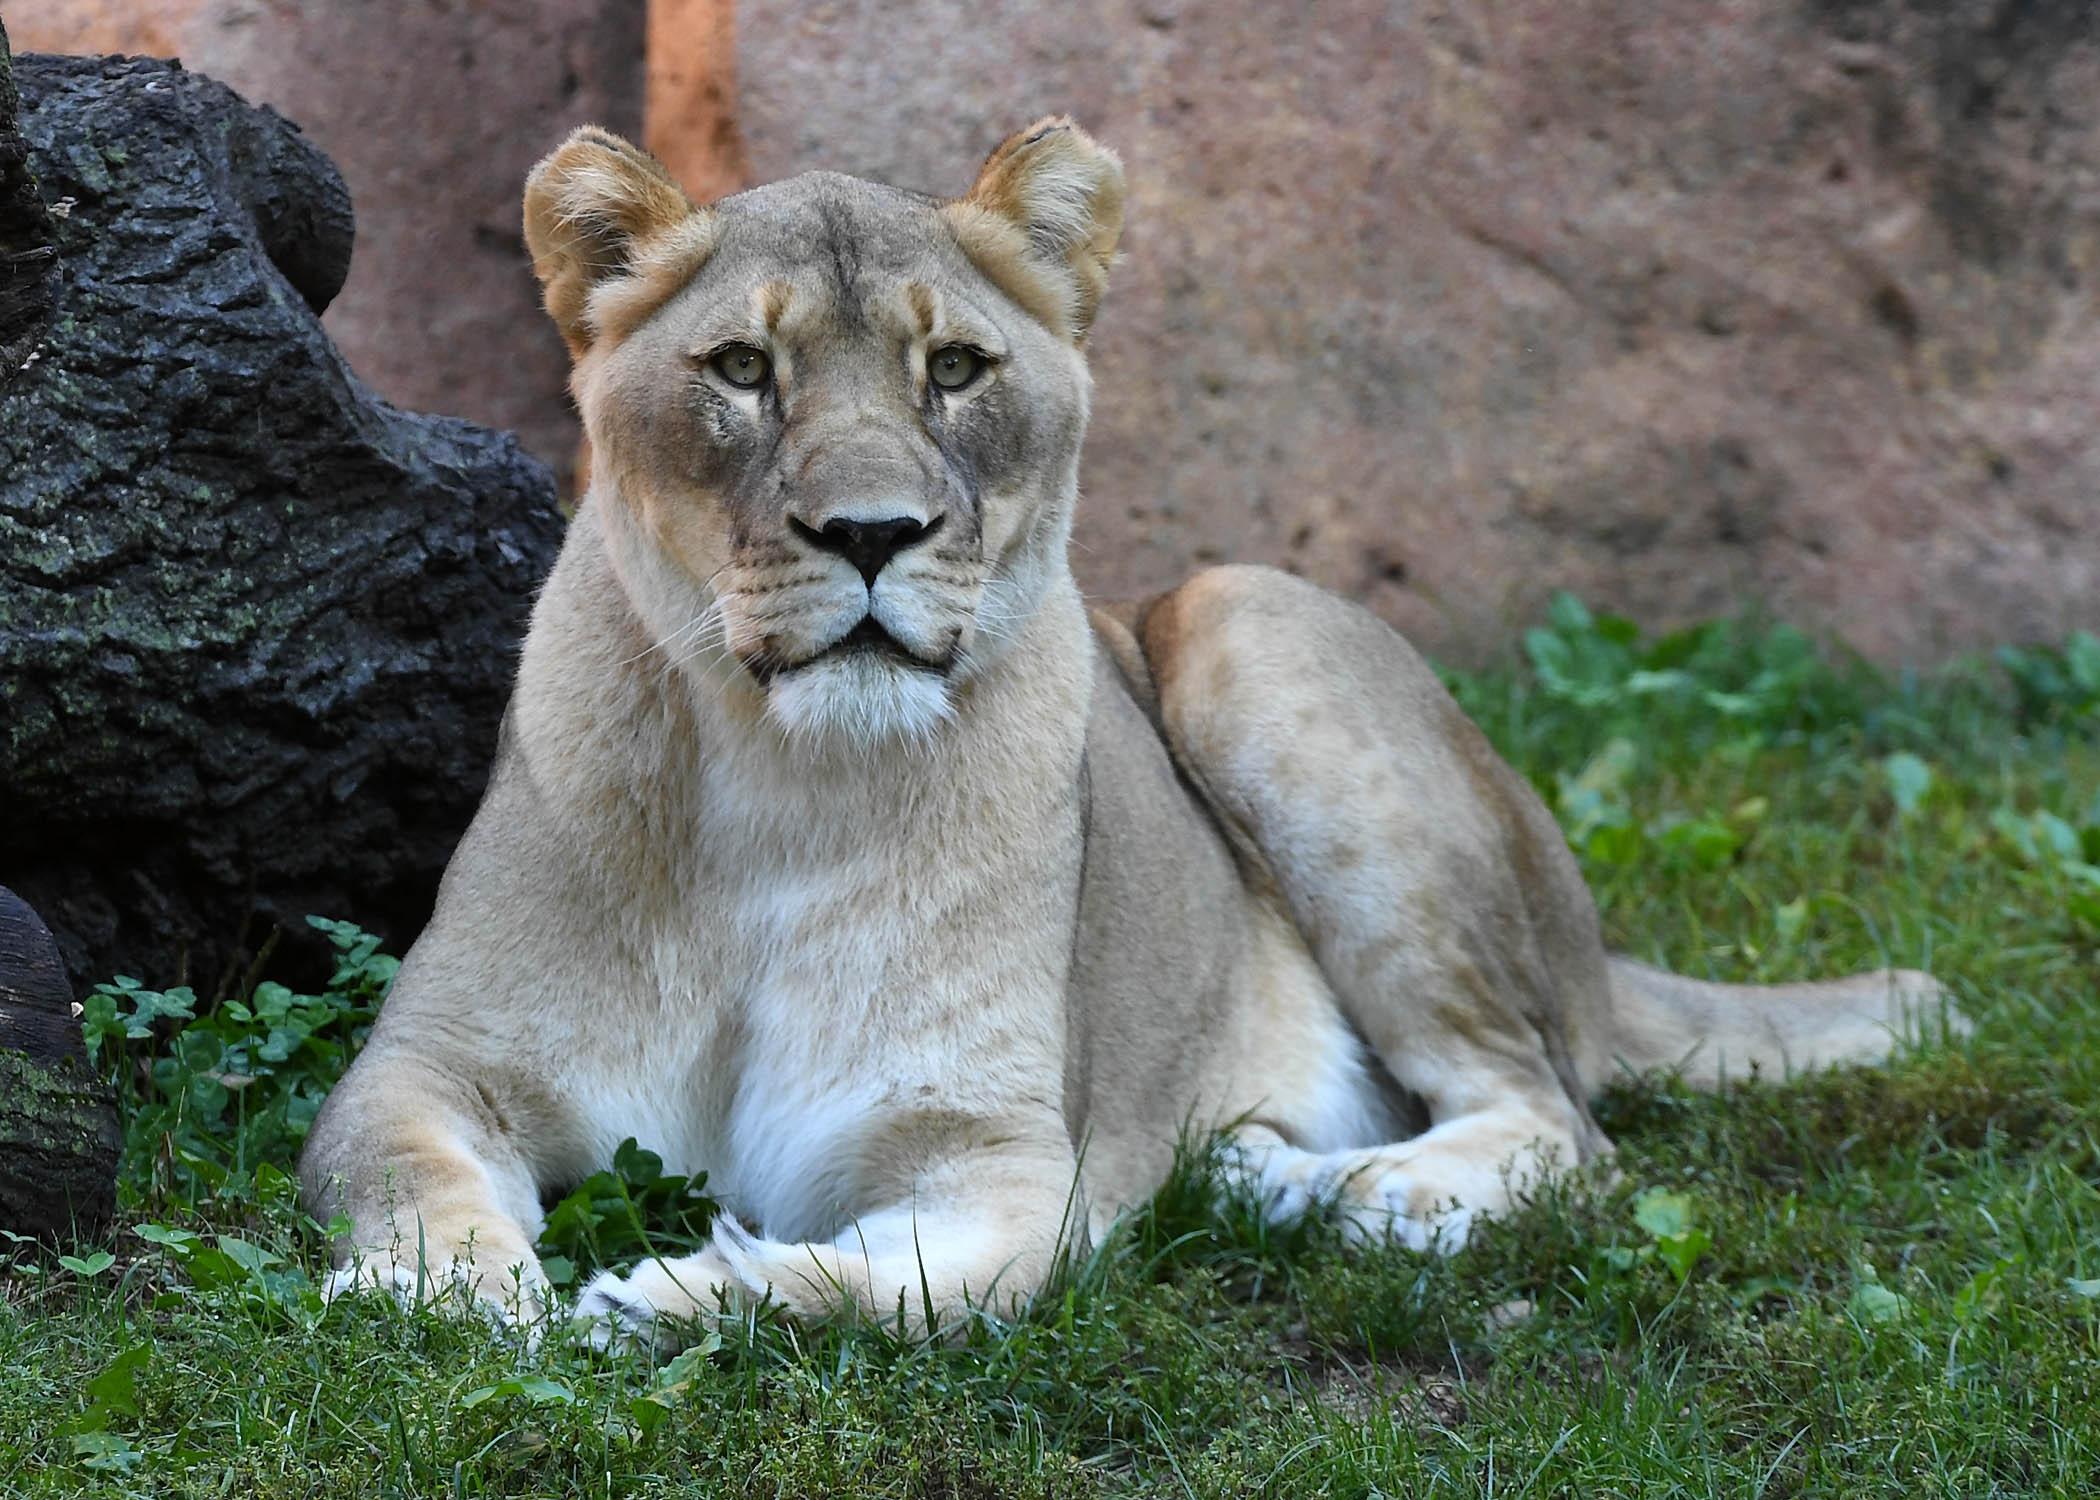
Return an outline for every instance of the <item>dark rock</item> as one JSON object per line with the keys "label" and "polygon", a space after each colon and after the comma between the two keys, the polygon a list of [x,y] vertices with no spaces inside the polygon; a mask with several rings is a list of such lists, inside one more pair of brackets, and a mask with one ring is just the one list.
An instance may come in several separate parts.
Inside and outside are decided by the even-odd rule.
{"label": "dark rock", "polygon": [[0,886],[0,1229],[41,1239],[94,1238],[114,1215],[116,1169],[122,1141],[113,1091],[89,1069],[69,986],[53,939],[35,912],[14,893]]}
{"label": "dark rock", "polygon": [[[362,0],[258,4],[256,0],[1,0],[20,52],[178,56],[186,65],[292,117],[340,168],[359,210],[357,262],[326,318],[332,337],[352,368],[387,400],[409,409],[443,412],[511,431],[566,484],[580,439],[566,391],[567,353],[541,307],[520,232],[519,191],[530,166],[576,125],[593,122],[640,139],[643,125],[644,31],[696,0],[502,0],[498,3]],[[703,78],[726,47],[684,38],[648,64]],[[702,122],[660,121],[652,92],[651,129],[689,130]]]}
{"label": "dark rock", "polygon": [[28,904],[7,888],[0,886],[0,1050],[18,1052],[46,1065],[70,1058],[86,1060],[79,1016],[72,1014],[73,993],[55,943],[47,927]]}
{"label": "dark rock", "polygon": [[352,376],[315,317],[344,279],[352,237],[348,199],[334,167],[285,120],[176,65],[152,60],[21,57],[14,64],[31,161],[57,220],[57,309],[38,362],[0,396],[0,875],[43,912],[76,979],[124,970],[209,993],[251,964],[272,929],[313,911],[355,919],[404,944],[421,927],[445,861],[481,793],[531,596],[559,544],[552,478],[509,435],[389,408]]}

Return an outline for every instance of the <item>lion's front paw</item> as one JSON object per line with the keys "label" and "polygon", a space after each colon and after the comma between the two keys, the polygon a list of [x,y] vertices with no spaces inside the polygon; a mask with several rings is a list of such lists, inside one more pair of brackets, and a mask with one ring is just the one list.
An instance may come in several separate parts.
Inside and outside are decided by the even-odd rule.
{"label": "lion's front paw", "polygon": [[322,1280],[320,1289],[324,1302],[333,1302],[341,1298],[374,1291],[388,1294],[405,1304],[412,1304],[418,1297],[418,1278],[414,1272],[387,1257],[380,1256],[369,1259],[357,1259],[348,1265],[332,1269]]}
{"label": "lion's front paw", "polygon": [[591,1346],[605,1352],[625,1347],[657,1347],[657,1310],[647,1297],[631,1286],[629,1278],[611,1270],[598,1273],[579,1296],[574,1316]]}
{"label": "lion's front paw", "polygon": [[509,1269],[493,1274],[469,1261],[448,1260],[434,1264],[403,1263],[384,1252],[355,1255],[350,1264],[330,1271],[319,1286],[324,1302],[370,1292],[384,1293],[407,1308],[429,1307],[442,1312],[480,1315],[499,1328],[530,1328],[544,1315],[540,1282],[528,1272],[522,1280]]}
{"label": "lion's front paw", "polygon": [[627,1275],[605,1270],[594,1277],[580,1295],[575,1315],[590,1343],[603,1351],[630,1346],[665,1352],[687,1343],[692,1326],[714,1315],[745,1290],[728,1261],[710,1246],[683,1258],[645,1261]]}

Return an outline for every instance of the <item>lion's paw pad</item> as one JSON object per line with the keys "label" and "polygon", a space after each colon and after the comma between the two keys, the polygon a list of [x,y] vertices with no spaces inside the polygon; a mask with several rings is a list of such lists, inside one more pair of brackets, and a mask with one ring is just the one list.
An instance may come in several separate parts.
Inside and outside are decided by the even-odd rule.
{"label": "lion's paw pad", "polygon": [[644,1347],[652,1345],[658,1310],[629,1279],[613,1271],[604,1271],[595,1276],[579,1296],[574,1319],[585,1328],[588,1343],[603,1352],[625,1347]]}
{"label": "lion's paw pad", "polygon": [[1470,1233],[1475,1212],[1426,1187],[1415,1174],[1402,1167],[1356,1178],[1344,1185],[1338,1207],[1342,1231],[1353,1243],[1392,1243],[1411,1250],[1453,1253],[1463,1247]]}
{"label": "lion's paw pad", "polygon": [[333,1302],[339,1298],[366,1292],[382,1291],[403,1299],[412,1299],[415,1291],[414,1279],[400,1266],[391,1262],[377,1263],[368,1262],[334,1269],[321,1280],[320,1292],[324,1302]]}

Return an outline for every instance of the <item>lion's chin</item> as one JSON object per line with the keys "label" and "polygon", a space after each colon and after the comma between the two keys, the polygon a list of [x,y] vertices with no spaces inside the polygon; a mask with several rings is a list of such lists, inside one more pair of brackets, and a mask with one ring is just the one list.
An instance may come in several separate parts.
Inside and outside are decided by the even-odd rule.
{"label": "lion's chin", "polygon": [[938,673],[902,663],[886,653],[862,650],[829,655],[774,678],[767,689],[767,713],[792,743],[816,746],[841,745],[862,750],[930,738],[954,712],[947,680]]}

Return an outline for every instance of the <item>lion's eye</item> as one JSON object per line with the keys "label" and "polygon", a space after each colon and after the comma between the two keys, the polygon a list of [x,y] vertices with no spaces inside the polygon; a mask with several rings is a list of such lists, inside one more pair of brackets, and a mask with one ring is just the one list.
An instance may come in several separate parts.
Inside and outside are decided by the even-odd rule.
{"label": "lion's eye", "polygon": [[771,360],[762,350],[748,344],[731,344],[716,352],[711,360],[712,368],[729,384],[740,389],[755,389],[765,384],[771,375]]}
{"label": "lion's eye", "polygon": [[985,357],[967,346],[951,345],[935,350],[928,358],[928,374],[934,385],[943,391],[952,392],[965,388],[978,379],[988,364]]}

